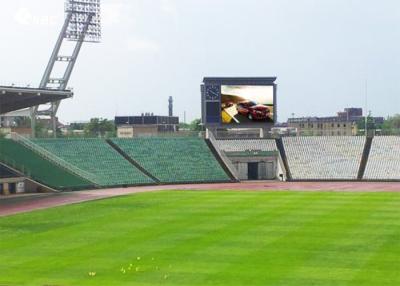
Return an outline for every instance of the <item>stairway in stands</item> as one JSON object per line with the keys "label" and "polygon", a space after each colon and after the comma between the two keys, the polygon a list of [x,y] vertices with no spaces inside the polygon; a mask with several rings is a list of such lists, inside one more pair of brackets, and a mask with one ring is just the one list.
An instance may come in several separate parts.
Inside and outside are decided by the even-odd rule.
{"label": "stairway in stands", "polygon": [[38,182],[56,189],[67,190],[80,189],[94,187],[94,183],[74,174],[63,167],[58,162],[57,164],[53,161],[32,150],[32,145],[30,148],[18,141],[4,139],[0,139],[0,162],[9,167],[18,171],[26,177]]}

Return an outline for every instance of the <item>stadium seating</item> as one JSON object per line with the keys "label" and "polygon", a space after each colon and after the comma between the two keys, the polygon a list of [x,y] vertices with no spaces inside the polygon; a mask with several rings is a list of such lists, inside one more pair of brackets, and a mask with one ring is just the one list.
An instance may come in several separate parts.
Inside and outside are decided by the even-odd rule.
{"label": "stadium seating", "polygon": [[113,139],[113,142],[117,145],[128,155],[154,176],[164,183],[183,182],[212,182],[229,181],[230,179],[212,153],[204,140],[200,138],[185,138],[181,137],[161,138],[152,138],[122,139]]}
{"label": "stadium seating", "polygon": [[369,157],[364,175],[364,179],[377,180],[400,180],[400,137],[396,136],[375,136],[373,140]]}
{"label": "stadium seating", "polygon": [[0,140],[0,160],[10,166],[18,170],[34,180],[57,189],[70,189],[87,188],[93,185],[92,183],[70,173],[66,170],[50,162],[33,151],[18,143],[10,140],[2,139],[4,140]]}
{"label": "stadium seating", "polygon": [[255,139],[246,139],[244,140],[217,140],[217,144],[219,149],[224,151],[227,152],[234,152],[255,151],[277,151],[277,146],[276,148],[275,140]]}
{"label": "stadium seating", "polygon": [[357,179],[357,175],[361,160],[365,141],[365,137],[345,136],[322,136],[320,137],[287,137],[283,138],[284,145],[292,178],[296,180],[308,179],[311,180],[315,179],[322,180],[352,180]]}
{"label": "stadium seating", "polygon": [[[95,187],[165,183],[228,182],[230,178],[203,138],[189,137],[144,137],[132,139],[111,139],[112,142],[100,139],[37,139],[24,141],[0,140],[0,161],[41,183],[57,189],[77,189]],[[326,136],[324,137],[283,137],[283,142],[289,168],[293,180],[356,180],[364,150],[365,138],[353,136]],[[400,137],[390,136],[380,136],[374,138],[364,174],[364,180],[400,180]],[[216,140],[215,144],[219,149],[232,154],[236,153],[251,156],[255,152],[262,156],[278,150],[274,139],[244,139],[242,140]]]}
{"label": "stadium seating", "polygon": [[97,184],[101,186],[136,185],[145,184],[151,184],[155,182],[148,177],[126,160],[104,140],[98,139],[39,139],[32,141],[35,143],[56,155],[57,156],[83,170],[92,174],[91,179]]}

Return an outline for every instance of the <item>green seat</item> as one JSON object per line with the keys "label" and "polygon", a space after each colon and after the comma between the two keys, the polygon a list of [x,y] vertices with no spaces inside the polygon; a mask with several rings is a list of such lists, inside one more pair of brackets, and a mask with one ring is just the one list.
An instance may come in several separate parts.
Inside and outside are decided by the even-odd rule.
{"label": "green seat", "polygon": [[116,144],[128,155],[154,176],[164,183],[202,182],[223,182],[230,181],[230,179],[212,153],[204,140],[200,138],[193,138],[179,137],[163,138],[152,137],[148,138],[122,139],[113,139],[113,142]]}
{"label": "green seat", "polygon": [[11,140],[3,139],[0,142],[0,161],[18,170],[28,177],[45,185],[58,189],[78,189],[91,187],[93,184],[88,181],[73,174],[53,163],[47,160],[31,150],[17,142]]}
{"label": "green seat", "polygon": [[101,186],[138,185],[155,183],[155,182],[126,160],[104,140],[100,139],[39,139],[32,141],[64,160],[93,175],[91,179]]}

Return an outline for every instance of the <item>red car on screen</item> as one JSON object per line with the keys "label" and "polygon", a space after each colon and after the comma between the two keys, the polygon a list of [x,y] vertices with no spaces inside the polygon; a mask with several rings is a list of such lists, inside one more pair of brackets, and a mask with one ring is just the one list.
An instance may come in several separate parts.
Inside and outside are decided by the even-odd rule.
{"label": "red car on screen", "polygon": [[251,120],[264,120],[269,118],[270,110],[267,106],[258,104],[252,101],[245,101],[247,102],[242,102],[237,104],[237,109],[238,113],[246,117]]}

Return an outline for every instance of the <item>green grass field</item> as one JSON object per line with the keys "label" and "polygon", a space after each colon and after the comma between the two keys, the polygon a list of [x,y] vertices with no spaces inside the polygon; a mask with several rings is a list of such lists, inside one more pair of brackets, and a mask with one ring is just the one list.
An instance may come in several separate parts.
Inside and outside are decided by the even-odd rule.
{"label": "green grass field", "polygon": [[[8,217],[0,218],[0,285],[197,285],[400,285],[400,193],[264,192],[214,192],[173,191],[140,194],[56,208]],[[93,277],[88,272],[96,272]]]}

